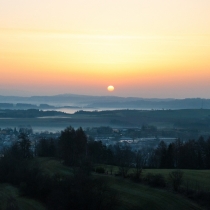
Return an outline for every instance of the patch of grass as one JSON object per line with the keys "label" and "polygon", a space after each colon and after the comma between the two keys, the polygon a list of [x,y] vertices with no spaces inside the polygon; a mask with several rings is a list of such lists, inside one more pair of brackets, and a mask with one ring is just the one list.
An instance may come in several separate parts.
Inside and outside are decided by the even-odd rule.
{"label": "patch of grass", "polygon": [[[155,209],[168,209],[177,209],[181,210],[188,209],[203,209],[192,201],[187,199],[182,196],[173,193],[166,190],[152,188],[148,186],[131,182],[129,179],[125,179],[109,175],[94,174],[95,177],[99,176],[106,181],[111,189],[115,190],[119,198],[119,209],[125,210],[140,209],[148,209],[146,210]],[[12,197],[16,199],[18,204],[20,208],[24,210],[31,209],[33,210],[44,209],[43,205],[37,201],[20,196],[17,188],[16,188],[6,184],[0,186],[0,208],[4,210],[6,207],[8,198],[12,196]],[[34,163],[37,161],[45,172],[52,175],[56,173],[67,175],[72,175],[73,169],[65,166],[58,160],[54,158],[35,158]],[[210,175],[210,171],[201,170],[184,170],[184,175],[183,179],[185,180],[200,181],[200,183],[210,186],[208,180]],[[175,169],[143,169],[142,176],[146,176],[147,173],[158,174],[162,174],[166,178],[168,178],[168,174]],[[96,165],[95,167],[101,166],[105,168],[105,171],[109,171],[109,173],[112,168],[112,172],[114,175],[118,171],[118,167],[114,166],[106,165]],[[132,169],[129,171],[132,172]]]}
{"label": "patch of grass", "polygon": [[[193,170],[183,169],[180,171],[183,171],[183,181],[181,185],[181,187],[197,191],[210,191],[210,170]],[[142,178],[144,179],[149,173],[155,175],[160,174],[165,178],[166,182],[166,184],[171,184],[171,182],[169,180],[169,173],[177,169],[143,169],[142,172]],[[116,166],[106,165],[102,164],[98,164],[94,166],[97,167],[99,167],[100,166],[106,169],[104,170],[109,172],[107,173],[110,174],[111,174],[111,170],[113,175],[118,173],[119,171],[118,167]],[[133,169],[132,168],[129,170],[129,174],[133,173]]]}
{"label": "patch of grass", "polygon": [[7,208],[8,200],[11,198],[13,198],[18,206],[21,210],[44,210],[45,208],[40,202],[36,201],[35,200],[20,196],[19,193],[18,189],[8,184],[0,184],[0,208],[1,210],[5,210]]}
{"label": "patch of grass", "polygon": [[191,201],[186,199],[183,197],[165,190],[155,189],[144,185],[138,184],[133,183],[128,180],[119,178],[112,176],[104,176],[104,179],[108,182],[110,187],[115,190],[116,190],[119,197],[120,209],[126,210],[127,209],[148,209],[146,210],[155,209],[162,209],[160,210],[167,209],[177,209],[181,210],[188,209],[203,209]]}
{"label": "patch of grass", "polygon": [[[195,190],[202,190],[209,191],[210,189],[210,170],[188,170],[184,169],[181,171],[185,172],[183,174],[183,182],[181,186],[188,187]],[[162,174],[166,179],[167,181],[168,177],[169,173],[170,173],[176,169],[143,169],[142,174],[143,178],[147,173],[158,174]]]}
{"label": "patch of grass", "polygon": [[43,171],[50,175],[53,175],[57,173],[64,175],[72,175],[73,171],[70,167],[65,166],[58,160],[54,158],[37,158],[34,160],[38,162],[40,166]]}

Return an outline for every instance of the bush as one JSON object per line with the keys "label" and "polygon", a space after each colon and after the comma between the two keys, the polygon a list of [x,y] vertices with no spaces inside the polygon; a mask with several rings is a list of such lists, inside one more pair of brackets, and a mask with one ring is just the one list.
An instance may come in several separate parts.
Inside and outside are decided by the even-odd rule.
{"label": "bush", "polygon": [[173,188],[175,191],[178,191],[183,180],[183,171],[179,170],[174,170],[176,171],[171,171],[173,172],[169,173],[169,180],[172,182]]}
{"label": "bush", "polygon": [[156,174],[148,173],[145,178],[145,180],[147,183],[148,184],[152,187],[155,187],[162,188],[166,187],[166,182],[164,176],[161,174]]}
{"label": "bush", "polygon": [[116,192],[109,188],[105,181],[102,179],[91,178],[91,177],[85,175],[80,171],[82,174],[78,175],[78,174],[73,177],[67,177],[63,179],[58,187],[53,189],[48,197],[47,204],[47,209],[52,210],[61,210],[70,209],[79,210],[83,209],[90,210],[106,209],[113,210],[117,208],[118,202],[118,196]]}
{"label": "bush", "polygon": [[141,175],[142,177],[142,169],[138,169],[138,171],[136,168],[130,176],[132,181],[137,182],[141,182],[142,178]]}
{"label": "bush", "polygon": [[101,174],[105,173],[105,169],[102,167],[97,167],[96,169],[96,173],[101,173]]}

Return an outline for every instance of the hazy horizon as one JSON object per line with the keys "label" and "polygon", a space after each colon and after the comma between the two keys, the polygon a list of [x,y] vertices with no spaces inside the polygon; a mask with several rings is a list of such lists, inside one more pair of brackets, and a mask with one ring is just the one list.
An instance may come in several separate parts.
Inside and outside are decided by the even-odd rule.
{"label": "hazy horizon", "polygon": [[83,94],[69,93],[47,94],[36,94],[32,95],[28,94],[9,94],[3,93],[3,95],[0,91],[0,96],[7,97],[24,97],[28,98],[33,97],[46,97],[63,96],[76,96],[83,97],[81,96],[90,97],[100,97],[121,98],[129,99],[129,98],[151,100],[155,99],[160,100],[172,100],[193,99],[210,99],[210,96],[209,98],[197,97],[185,97],[181,98],[165,97],[150,97],[132,96],[118,96],[113,94],[111,95],[107,94],[103,95],[99,95]]}

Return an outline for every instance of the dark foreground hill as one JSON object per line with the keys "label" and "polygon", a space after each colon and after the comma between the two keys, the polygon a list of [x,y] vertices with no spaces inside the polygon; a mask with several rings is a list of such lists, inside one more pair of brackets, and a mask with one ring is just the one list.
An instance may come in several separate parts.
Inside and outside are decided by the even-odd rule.
{"label": "dark foreground hill", "polygon": [[[130,180],[117,177],[110,175],[105,175],[93,174],[93,179],[98,179],[103,180],[107,183],[109,187],[117,193],[118,203],[116,209],[126,210],[131,209],[133,210],[138,209],[172,209],[176,210],[177,209],[182,210],[189,209],[200,210],[203,208],[191,201],[192,200],[187,199],[182,196],[166,190],[152,188],[148,186],[131,182]],[[8,202],[10,199],[19,207],[24,210],[35,209],[45,209],[43,205],[39,202],[21,195],[18,189],[10,185],[6,184],[0,184],[0,208],[5,210],[9,206]],[[38,161],[42,168],[51,176],[54,174],[59,174],[67,176],[72,176],[72,169],[62,165],[58,160],[50,158],[40,158],[36,161]]]}

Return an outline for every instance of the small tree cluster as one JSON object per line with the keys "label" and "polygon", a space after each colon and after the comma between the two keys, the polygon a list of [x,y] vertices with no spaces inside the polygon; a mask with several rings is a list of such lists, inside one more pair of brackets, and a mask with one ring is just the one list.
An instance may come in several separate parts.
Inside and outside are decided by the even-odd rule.
{"label": "small tree cluster", "polygon": [[197,140],[189,140],[185,142],[183,142],[179,139],[178,138],[175,142],[171,143],[167,146],[165,142],[161,141],[156,149],[152,149],[148,155],[148,159],[147,166],[151,168],[169,168],[174,169],[172,168],[189,169],[210,169],[210,138],[206,139],[205,141],[203,137],[201,137]]}
{"label": "small tree cluster", "polygon": [[64,160],[65,165],[74,166],[78,165],[82,162],[81,161],[85,159],[87,152],[87,138],[82,128],[80,128],[76,130],[72,127],[67,127],[63,132],[62,130],[61,135],[58,142],[59,150],[59,157]]}
{"label": "small tree cluster", "polygon": [[36,155],[40,157],[55,157],[57,154],[57,140],[55,139],[48,139],[42,138],[38,143],[36,147]]}

